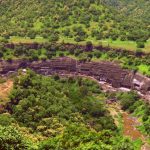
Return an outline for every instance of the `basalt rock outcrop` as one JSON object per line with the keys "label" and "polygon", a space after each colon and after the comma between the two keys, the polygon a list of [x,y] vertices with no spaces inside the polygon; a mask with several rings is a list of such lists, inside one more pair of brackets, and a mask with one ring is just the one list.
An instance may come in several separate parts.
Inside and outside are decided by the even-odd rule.
{"label": "basalt rock outcrop", "polygon": [[99,62],[80,62],[76,60],[66,57],[59,57],[61,58],[57,58],[45,61],[39,61],[19,60],[14,60],[9,62],[7,61],[0,61],[0,74],[1,76],[5,76],[13,73],[18,71],[20,69],[24,69],[29,68],[36,72],[37,73],[44,75],[49,75],[58,74],[63,75],[67,74],[78,75],[83,75],[92,77],[99,81],[103,81],[108,83],[112,85],[113,87],[117,88],[124,87],[137,90],[144,94],[150,94],[150,79],[144,76],[129,70],[123,69],[117,64],[116,63],[103,61]]}

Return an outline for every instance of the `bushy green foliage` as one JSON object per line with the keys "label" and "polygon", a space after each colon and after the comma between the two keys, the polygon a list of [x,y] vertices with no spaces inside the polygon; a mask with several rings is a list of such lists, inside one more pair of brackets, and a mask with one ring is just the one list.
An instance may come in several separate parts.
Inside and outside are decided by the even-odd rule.
{"label": "bushy green foliage", "polygon": [[133,113],[139,117],[141,117],[143,124],[142,126],[144,127],[144,132],[149,135],[150,133],[150,129],[149,125],[150,121],[150,108],[149,104],[145,103],[142,99],[141,101],[140,99],[136,93],[134,92],[129,92],[125,93],[121,93],[117,94],[117,97],[120,101],[120,103],[122,107],[124,110],[128,110],[131,113]]}
{"label": "bushy green foliage", "polygon": [[135,115],[140,116],[142,120],[144,129],[144,132],[148,134],[149,136],[150,134],[150,125],[149,127],[150,121],[150,105],[140,100],[136,102],[136,104],[135,102],[133,106]]}
{"label": "bushy green foliage", "polygon": [[144,48],[145,46],[144,42],[138,41],[137,44],[137,48]]}
{"label": "bushy green foliage", "polygon": [[135,18],[133,19],[139,19],[143,21],[144,22],[150,23],[148,22],[150,22],[149,17],[150,19],[150,14],[148,13],[150,10],[150,1],[144,0],[143,1],[137,0],[139,1],[135,0],[130,1],[128,0],[120,0],[122,1],[116,0],[103,0],[104,3],[110,6],[120,10],[120,14],[121,13],[128,15],[129,18],[131,19]]}
{"label": "bushy green foliage", "polygon": [[[98,100],[91,95],[101,93],[99,86],[95,83],[84,79],[78,78],[76,80],[72,78],[66,79],[61,79],[54,77],[55,79],[38,75],[31,72],[20,78],[16,79],[15,85],[13,90],[10,96],[11,102],[13,104],[18,104],[12,106],[13,116],[18,122],[22,123],[28,127],[32,127],[33,131],[40,131],[42,125],[45,130],[44,134],[46,135],[49,129],[53,129],[57,134],[57,128],[63,127],[68,120],[72,122],[83,122],[87,125],[89,124],[92,128],[98,131],[105,129],[110,129],[115,130],[116,128],[113,122],[113,120],[110,116],[107,110],[106,110],[102,101]],[[50,124],[45,123],[45,119],[51,120],[51,121],[55,120],[59,121],[58,126],[54,127]],[[74,119],[75,114],[79,114],[75,117]]]}
{"label": "bushy green foliage", "polygon": [[0,22],[1,20],[0,29],[0,36],[7,40],[12,36],[25,37],[29,37],[33,39],[40,36],[49,40],[50,41],[57,41],[61,38],[71,38],[75,41],[79,42],[92,37],[96,40],[110,38],[114,40],[124,37],[124,39],[133,40],[137,40],[139,39],[143,41],[147,40],[149,37],[148,23],[140,20],[137,20],[132,17],[131,20],[127,18],[125,14],[116,9],[112,9],[102,1],[96,0],[95,1],[87,0],[74,1],[71,4],[69,0],[53,1],[55,0],[49,1],[45,0],[41,1],[35,0],[31,0],[27,2],[26,0],[18,0],[14,2],[9,0],[1,1],[0,10],[1,10],[0,15]]}
{"label": "bushy green foliage", "polygon": [[133,105],[138,99],[139,101],[139,96],[134,92],[128,92],[126,93],[127,92],[118,94],[117,98],[119,99],[121,103],[122,109],[127,110],[128,110],[131,112],[135,110],[132,110]]}
{"label": "bushy green foliage", "polygon": [[51,138],[40,143],[39,148],[41,150],[47,150],[45,149],[54,150],[71,150],[69,149],[76,150],[102,150],[123,150],[125,149],[130,150],[134,150],[134,148],[129,139],[124,138],[117,136],[119,137],[114,137],[114,135],[111,131],[105,130],[104,130],[101,132],[97,132],[87,129],[84,125],[72,124],[71,124],[67,126],[67,127],[64,131],[64,133],[60,136],[54,137],[56,138]]}
{"label": "bushy green foliage", "polygon": [[16,127],[10,126],[4,127],[0,125],[0,150],[20,150],[25,149],[23,150],[28,150],[31,145],[30,144],[17,129],[14,128]]}
{"label": "bushy green foliage", "polygon": [[9,113],[2,113],[4,114],[0,114],[0,125],[4,126],[8,126],[12,124],[13,123],[15,123],[15,119],[13,118],[12,117]]}
{"label": "bushy green foliage", "polygon": [[[11,116],[7,113],[0,115],[0,145],[2,148],[2,150],[12,149],[17,150],[21,149],[52,150],[89,150],[93,149],[97,150],[101,149],[106,150],[133,150],[134,146],[132,142],[128,139],[124,137],[118,132],[113,120],[105,106],[105,101],[102,100],[105,96],[100,89],[99,85],[94,81],[84,78],[77,77],[61,78],[56,75],[52,77],[47,77],[35,74],[33,71],[28,70],[26,74],[17,77],[14,82],[14,87],[10,95],[11,104],[9,104],[8,111],[11,111]],[[30,137],[32,135],[37,136],[38,141]],[[25,134],[25,130],[28,130],[29,135]],[[42,140],[38,137],[38,136],[42,136]],[[124,97],[133,97],[131,96],[121,96]],[[17,124],[17,128],[13,127]],[[99,97],[100,99],[96,98]]]}

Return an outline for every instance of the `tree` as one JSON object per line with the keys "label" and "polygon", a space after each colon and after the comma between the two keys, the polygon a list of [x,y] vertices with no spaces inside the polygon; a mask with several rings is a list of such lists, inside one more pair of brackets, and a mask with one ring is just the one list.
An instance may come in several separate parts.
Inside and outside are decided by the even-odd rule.
{"label": "tree", "polygon": [[100,51],[96,51],[95,50],[94,55],[96,58],[100,58],[102,54]]}
{"label": "tree", "polygon": [[70,29],[68,28],[64,30],[63,31],[64,36],[69,36],[70,34]]}
{"label": "tree", "polygon": [[82,38],[79,36],[78,35],[75,39],[76,42],[78,42],[82,41]]}
{"label": "tree", "polygon": [[122,109],[126,110],[129,109],[130,111],[130,106],[132,106],[139,98],[139,97],[135,92],[131,91],[131,92],[124,93],[120,93],[117,97],[121,102]]}
{"label": "tree", "polygon": [[59,40],[59,34],[57,33],[52,33],[49,38],[50,43],[51,42],[55,42]]}
{"label": "tree", "polygon": [[[116,139],[115,139],[114,143],[115,141],[114,150],[134,150],[134,148],[133,144],[132,144],[130,139],[128,138],[119,137]],[[119,139],[118,140],[118,138],[119,138]],[[119,141],[119,142],[118,143],[118,141]],[[117,142],[117,143],[116,144],[116,142]]]}
{"label": "tree", "polygon": [[88,59],[86,54],[84,53],[83,53],[79,55],[79,61],[85,62],[86,60],[87,62],[87,58]]}
{"label": "tree", "polygon": [[86,44],[86,51],[92,51],[93,49],[93,45],[91,41],[87,41]]}
{"label": "tree", "polygon": [[0,126],[0,149],[3,150],[20,150],[24,149],[25,150],[29,149],[29,146],[27,141],[15,127],[9,126],[6,127]]}
{"label": "tree", "polygon": [[15,120],[15,119],[11,117],[12,116],[8,113],[3,113],[5,114],[1,114],[0,117],[0,125],[5,126],[7,126],[16,121]]}
{"label": "tree", "polygon": [[64,53],[62,52],[60,53],[59,54],[60,57],[64,57]]}
{"label": "tree", "polygon": [[84,97],[88,95],[88,88],[85,86],[81,86],[80,88],[80,92],[83,98]]}
{"label": "tree", "polygon": [[12,56],[10,55],[9,54],[6,58],[7,61],[11,63],[12,61]]}
{"label": "tree", "polygon": [[41,57],[40,55],[40,59],[43,61],[46,61],[47,57],[46,55],[42,55]]}
{"label": "tree", "polygon": [[145,43],[141,41],[137,41],[136,44],[137,42],[137,48],[145,48]]}
{"label": "tree", "polygon": [[136,51],[136,56],[141,56],[143,53],[142,49],[138,48]]}
{"label": "tree", "polygon": [[35,39],[36,36],[36,32],[32,30],[29,30],[28,35],[28,37],[32,38],[30,39]]}
{"label": "tree", "polygon": [[1,50],[0,52],[0,58],[4,57],[3,56],[3,52]]}
{"label": "tree", "polygon": [[38,60],[38,54],[37,53],[34,53],[31,55],[31,59],[35,61]]}

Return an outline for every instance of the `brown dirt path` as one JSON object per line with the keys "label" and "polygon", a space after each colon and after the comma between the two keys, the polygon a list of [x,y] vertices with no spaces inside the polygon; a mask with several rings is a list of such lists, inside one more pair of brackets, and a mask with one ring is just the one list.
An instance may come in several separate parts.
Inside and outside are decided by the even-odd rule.
{"label": "brown dirt path", "polygon": [[123,131],[124,135],[131,137],[134,141],[135,140],[139,138],[143,141],[145,141],[145,139],[143,135],[136,127],[136,126],[140,125],[140,124],[137,119],[138,118],[132,117],[127,113],[125,112],[122,113],[123,118],[124,130]]}
{"label": "brown dirt path", "polygon": [[108,105],[108,109],[110,112],[110,113],[114,119],[115,121],[115,123],[118,127],[119,123],[118,119],[119,118],[115,117],[119,115],[119,113],[122,114],[123,126],[123,133],[124,135],[129,137],[133,140],[139,139],[139,138],[143,141],[144,145],[141,148],[141,150],[150,150],[150,146],[147,142],[147,137],[144,136],[136,127],[140,125],[140,123],[136,117],[132,117],[131,115],[126,112],[123,111],[118,103],[113,103]]}
{"label": "brown dirt path", "polygon": [[8,96],[13,87],[13,81],[10,79],[9,79],[5,82],[0,84],[0,103],[8,99]]}

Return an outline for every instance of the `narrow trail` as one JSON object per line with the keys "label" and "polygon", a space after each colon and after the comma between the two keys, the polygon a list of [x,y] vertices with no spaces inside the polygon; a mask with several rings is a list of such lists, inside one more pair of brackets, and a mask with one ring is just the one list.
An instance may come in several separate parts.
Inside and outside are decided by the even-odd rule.
{"label": "narrow trail", "polygon": [[122,114],[124,127],[123,131],[124,135],[128,136],[132,138],[132,140],[135,140],[139,138],[143,141],[144,141],[146,140],[144,136],[136,127],[140,125],[140,122],[138,122],[137,118],[130,116],[127,112],[123,112]]}
{"label": "narrow trail", "polygon": [[5,82],[0,84],[0,98],[5,100],[6,98],[7,100],[8,95],[10,92],[13,86],[13,81],[9,79],[10,80],[8,80]]}
{"label": "narrow trail", "polygon": [[132,140],[141,139],[144,144],[143,145],[141,148],[141,150],[150,150],[150,145],[148,145],[147,141],[147,137],[142,134],[136,127],[140,125],[141,124],[136,117],[132,117],[131,115],[126,112],[124,112],[122,113],[123,121],[124,128],[123,131],[124,135],[129,136]]}

